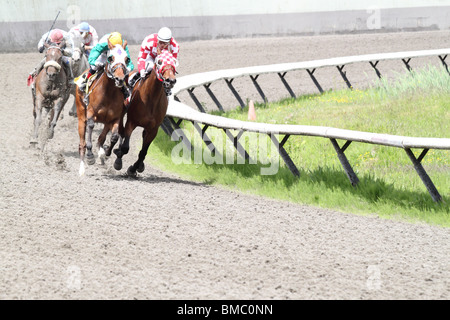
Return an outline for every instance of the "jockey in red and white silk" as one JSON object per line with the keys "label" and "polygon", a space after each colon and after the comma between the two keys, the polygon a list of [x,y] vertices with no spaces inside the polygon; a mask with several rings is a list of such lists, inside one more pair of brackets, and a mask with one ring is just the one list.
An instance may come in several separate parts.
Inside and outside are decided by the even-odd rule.
{"label": "jockey in red and white silk", "polygon": [[[155,59],[162,50],[158,47],[158,33],[153,33],[155,34],[151,34],[144,39],[141,46],[138,58],[138,69],[142,77],[145,73],[150,72],[153,67]],[[179,45],[172,36],[169,43],[167,48],[177,60],[178,55],[179,51]]]}

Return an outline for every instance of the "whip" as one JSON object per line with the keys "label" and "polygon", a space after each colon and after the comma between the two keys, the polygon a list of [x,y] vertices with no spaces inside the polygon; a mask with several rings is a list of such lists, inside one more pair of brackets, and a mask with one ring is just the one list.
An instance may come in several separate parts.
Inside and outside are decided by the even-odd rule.
{"label": "whip", "polygon": [[44,42],[44,44],[48,42],[47,41],[51,31],[53,28],[58,17],[60,13],[60,10],[58,10],[58,12],[49,31],[48,32],[46,38]]}

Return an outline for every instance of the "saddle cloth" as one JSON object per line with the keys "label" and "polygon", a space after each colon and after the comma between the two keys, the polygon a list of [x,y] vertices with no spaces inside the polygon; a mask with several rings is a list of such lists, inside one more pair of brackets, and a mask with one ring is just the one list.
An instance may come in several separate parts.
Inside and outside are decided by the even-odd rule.
{"label": "saddle cloth", "polygon": [[[97,77],[101,72],[96,72],[95,74],[91,75],[87,82],[85,92],[88,93],[91,85]],[[81,75],[74,79],[74,83],[79,87],[84,81],[84,77],[86,77],[88,70],[81,74]]]}

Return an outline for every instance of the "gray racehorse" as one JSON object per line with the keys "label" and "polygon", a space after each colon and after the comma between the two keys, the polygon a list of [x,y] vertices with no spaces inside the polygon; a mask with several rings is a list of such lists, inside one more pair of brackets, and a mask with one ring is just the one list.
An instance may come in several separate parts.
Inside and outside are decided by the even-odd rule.
{"label": "gray racehorse", "polygon": [[[89,65],[85,50],[83,41],[81,36],[73,35],[72,34],[72,38],[74,43],[74,47],[71,61],[71,65],[72,71],[74,78],[76,78],[89,68]],[[75,100],[75,96],[76,84],[73,82],[70,93],[74,98],[74,102],[68,114],[74,117],[77,117]]]}

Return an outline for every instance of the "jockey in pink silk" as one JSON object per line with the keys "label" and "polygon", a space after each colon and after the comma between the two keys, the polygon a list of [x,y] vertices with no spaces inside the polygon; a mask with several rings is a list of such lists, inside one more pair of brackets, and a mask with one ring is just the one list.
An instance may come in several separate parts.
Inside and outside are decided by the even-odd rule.
{"label": "jockey in pink silk", "polygon": [[[73,83],[73,74],[71,69],[70,62],[72,56],[74,44],[72,39],[69,33],[63,30],[59,29],[53,29],[42,36],[38,44],[38,50],[41,54],[44,50],[46,45],[62,45],[63,61],[63,68],[66,73],[68,83]],[[29,75],[27,81],[29,85],[33,82],[35,78],[43,68],[46,58],[44,57],[41,61]]]}

